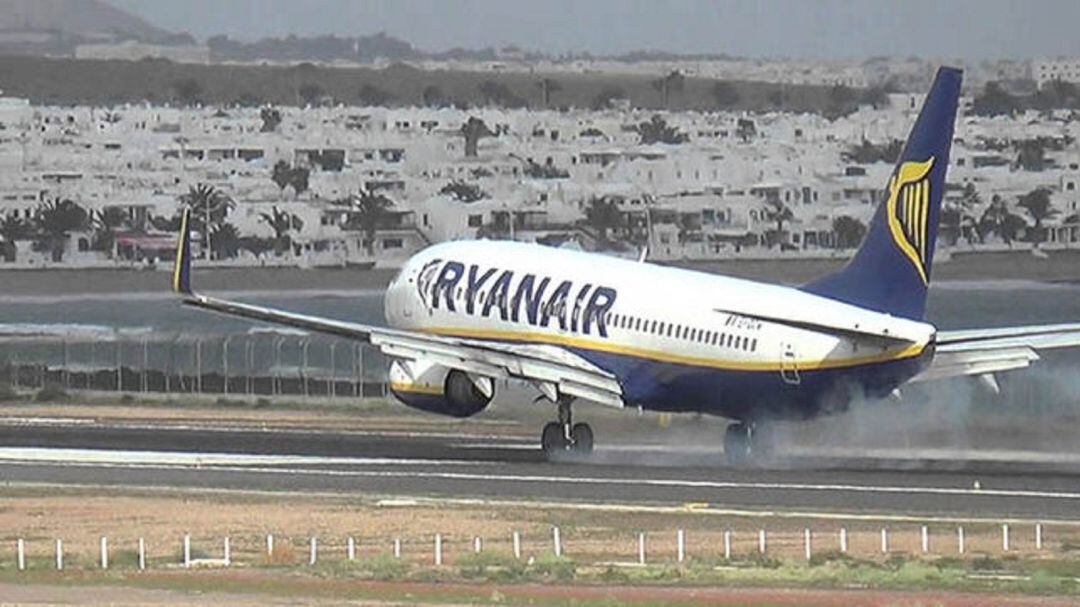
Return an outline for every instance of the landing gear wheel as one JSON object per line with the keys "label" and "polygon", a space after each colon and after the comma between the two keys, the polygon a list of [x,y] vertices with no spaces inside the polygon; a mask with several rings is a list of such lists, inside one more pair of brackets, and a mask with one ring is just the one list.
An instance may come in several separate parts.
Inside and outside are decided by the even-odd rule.
{"label": "landing gear wheel", "polygon": [[725,458],[728,464],[736,467],[745,465],[750,458],[751,448],[751,429],[747,424],[741,423],[734,423],[727,427],[724,438],[724,452]]}
{"label": "landing gear wheel", "polygon": [[555,422],[549,422],[544,426],[541,437],[541,445],[544,452],[549,458],[558,453],[565,451],[568,445],[562,424]]}
{"label": "landing gear wheel", "polygon": [[590,426],[584,423],[579,423],[572,426],[571,435],[572,444],[571,449],[574,454],[587,455],[593,452],[593,432]]}

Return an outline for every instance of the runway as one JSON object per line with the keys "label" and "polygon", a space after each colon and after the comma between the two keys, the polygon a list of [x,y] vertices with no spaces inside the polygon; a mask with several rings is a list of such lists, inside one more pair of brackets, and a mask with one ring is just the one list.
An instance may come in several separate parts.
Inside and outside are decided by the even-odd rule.
{"label": "runway", "polygon": [[0,476],[8,483],[310,492],[334,492],[375,497],[429,497],[617,503],[794,512],[953,518],[1073,520],[1080,508],[1080,476],[1076,461],[1028,462],[1022,466],[999,457],[960,462],[839,456],[835,454],[790,456],[770,469],[733,469],[723,466],[719,452],[661,449],[647,445],[622,444],[601,449],[587,461],[548,464],[530,439],[495,436],[464,436],[454,432],[348,432],[97,422],[73,419],[8,419],[0,425]]}

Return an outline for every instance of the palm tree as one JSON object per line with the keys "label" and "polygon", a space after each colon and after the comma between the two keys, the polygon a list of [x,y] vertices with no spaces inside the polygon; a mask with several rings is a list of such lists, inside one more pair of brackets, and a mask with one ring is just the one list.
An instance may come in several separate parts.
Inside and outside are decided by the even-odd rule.
{"label": "palm tree", "polygon": [[551,95],[560,91],[564,89],[559,81],[551,78],[544,78],[536,83],[536,85],[541,91],[542,101],[544,108],[550,107]]}
{"label": "palm tree", "polygon": [[188,192],[180,196],[180,203],[192,210],[189,229],[196,229],[203,235],[204,259],[212,259],[210,233],[221,226],[225,221],[228,214],[235,206],[235,202],[228,195],[209,184],[200,183],[195,186],[190,186]]}
{"label": "palm tree", "polygon": [[51,251],[51,260],[60,263],[63,259],[64,246],[70,236],[70,232],[85,229],[89,222],[89,217],[85,209],[69,199],[61,199],[57,198],[44,203],[37,208],[34,222],[37,229],[38,245]]}
{"label": "palm tree", "polygon": [[609,230],[624,227],[626,223],[626,217],[615,200],[606,196],[600,197],[594,196],[589,199],[585,214],[585,220],[587,224],[600,232],[600,240],[606,243],[609,239]]}
{"label": "palm tree", "polygon": [[236,257],[242,242],[239,232],[233,224],[225,222],[212,232],[212,239],[217,249],[219,257],[230,258]]}
{"label": "palm tree", "polygon": [[269,213],[260,213],[259,217],[261,221],[267,224],[274,231],[275,253],[279,255],[285,251],[291,249],[292,241],[289,232],[295,230],[298,232],[303,229],[303,222],[301,218],[295,214],[280,210],[275,205]]}
{"label": "palm tree", "polygon": [[777,198],[768,200],[764,211],[764,216],[768,221],[775,222],[776,226],[775,230],[770,230],[772,236],[770,246],[774,243],[783,245],[784,224],[794,219],[793,211]]}
{"label": "palm tree", "polygon": [[17,256],[17,247],[16,242],[20,240],[24,240],[32,236],[33,231],[33,227],[29,222],[14,215],[10,215],[0,219],[0,237],[3,241],[0,253],[7,261],[15,261]]}
{"label": "palm tree", "polygon": [[393,201],[383,194],[366,190],[360,190],[360,192],[337,202],[337,204],[347,204],[351,209],[344,229],[354,229],[358,227],[363,230],[365,237],[365,247],[369,256],[374,255],[374,240],[377,229],[384,222],[388,210],[395,205]]}
{"label": "palm tree", "polygon": [[478,143],[481,138],[495,135],[489,128],[483,120],[475,117],[471,117],[461,126],[461,132],[465,140],[465,158],[474,158],[478,156]]}
{"label": "palm tree", "polygon": [[1019,197],[1018,205],[1026,210],[1035,222],[1035,246],[1046,239],[1043,226],[1043,222],[1058,215],[1059,211],[1053,207],[1050,198],[1050,192],[1045,188],[1039,188]]}
{"label": "palm tree", "polygon": [[685,77],[679,71],[675,70],[665,76],[655,80],[651,84],[653,88],[661,93],[662,99],[662,105],[664,109],[668,108],[669,101],[671,93],[676,92],[681,92],[685,85]]}
{"label": "palm tree", "polygon": [[115,236],[116,231],[126,226],[129,221],[129,216],[124,210],[118,207],[111,207],[91,213],[91,223],[95,231],[93,239],[92,248],[98,251],[107,252],[111,258],[114,254]]}

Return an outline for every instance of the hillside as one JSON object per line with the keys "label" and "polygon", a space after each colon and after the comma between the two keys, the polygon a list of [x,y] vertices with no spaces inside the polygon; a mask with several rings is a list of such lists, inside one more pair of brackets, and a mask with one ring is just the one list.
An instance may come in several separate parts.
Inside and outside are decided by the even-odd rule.
{"label": "hillside", "polygon": [[112,40],[135,39],[146,41],[159,41],[170,37],[169,32],[153,26],[142,19],[127,12],[114,7],[101,0],[0,0],[0,30],[6,39],[5,47],[20,39],[25,42],[40,43],[49,40],[108,41]]}

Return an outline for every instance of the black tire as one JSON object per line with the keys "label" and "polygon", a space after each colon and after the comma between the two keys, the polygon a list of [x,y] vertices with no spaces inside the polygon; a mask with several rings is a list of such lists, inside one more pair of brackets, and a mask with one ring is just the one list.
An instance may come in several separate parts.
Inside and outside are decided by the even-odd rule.
{"label": "black tire", "polygon": [[575,453],[582,454],[589,454],[593,452],[594,437],[592,429],[588,424],[582,423],[578,423],[573,426],[571,430],[571,435],[573,443],[572,449]]}
{"label": "black tire", "polygon": [[728,426],[725,433],[724,440],[724,453],[726,461],[729,465],[738,467],[746,465],[750,454],[750,439],[748,426],[742,423],[736,423]]}
{"label": "black tire", "polygon": [[544,452],[550,456],[565,451],[567,444],[563,431],[563,426],[555,422],[549,422],[543,427],[541,438],[541,446]]}

